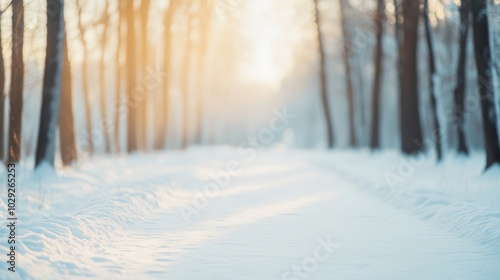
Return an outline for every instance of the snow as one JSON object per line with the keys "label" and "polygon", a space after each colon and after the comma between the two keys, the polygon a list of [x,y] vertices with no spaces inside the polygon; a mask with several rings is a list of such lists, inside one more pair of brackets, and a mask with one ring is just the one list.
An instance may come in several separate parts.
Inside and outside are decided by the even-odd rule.
{"label": "snow", "polygon": [[[417,158],[405,158],[395,152],[371,153],[367,151],[290,151],[282,149],[256,151],[256,157],[245,157],[241,150],[228,147],[193,148],[184,152],[173,151],[148,155],[133,155],[117,159],[101,157],[55,174],[45,165],[36,174],[19,167],[18,199],[17,272],[0,269],[0,279],[315,279],[498,279],[500,269],[500,166],[483,173],[484,157],[477,155],[466,158],[448,156],[442,164],[435,164],[433,155]],[[1,220],[6,221],[5,191],[2,187]],[[7,236],[6,227],[1,226],[0,236]],[[6,242],[1,241],[0,250],[6,252]]]}

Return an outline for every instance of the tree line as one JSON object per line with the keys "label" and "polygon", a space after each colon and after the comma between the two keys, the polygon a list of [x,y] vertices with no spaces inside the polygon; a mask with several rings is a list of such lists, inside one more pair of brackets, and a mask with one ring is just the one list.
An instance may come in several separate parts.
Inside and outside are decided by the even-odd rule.
{"label": "tree line", "polygon": [[[97,27],[100,52],[98,71],[99,115],[102,129],[96,129],[92,120],[91,83],[88,56],[89,48],[86,36],[90,26],[84,22],[85,1],[75,0],[77,8],[77,27],[83,54],[81,77],[85,117],[85,145],[77,145],[74,114],[73,77],[64,13],[65,0],[47,0],[46,10],[47,26],[45,60],[42,90],[42,100],[36,149],[35,166],[45,163],[54,166],[57,145],[64,165],[70,165],[78,160],[82,150],[91,155],[95,153],[95,141],[103,141],[106,154],[167,149],[169,126],[172,122],[168,110],[174,106],[182,107],[181,147],[185,148],[193,143],[200,143],[205,109],[202,80],[205,74],[207,55],[214,10],[214,0],[170,0],[163,14],[161,46],[162,57],[161,66],[164,75],[157,91],[161,91],[160,99],[150,100],[149,89],[137,89],[156,63],[150,53],[149,17],[151,12],[151,0],[117,0],[114,11],[107,0],[92,27]],[[381,102],[384,67],[384,37],[391,26],[397,46],[397,81],[400,139],[402,153],[412,155],[434,148],[438,160],[443,159],[446,124],[442,117],[443,109],[434,28],[429,18],[429,0],[374,0],[373,23],[376,41],[373,52],[373,82],[371,86],[371,110],[367,127],[368,142],[364,144],[358,134],[355,119],[357,113],[356,104],[355,75],[359,68],[356,62],[353,48],[355,31],[350,21],[355,16],[353,7],[349,0],[335,0],[340,16],[341,33],[343,38],[342,61],[345,76],[349,140],[351,147],[369,146],[373,150],[381,149],[381,112],[386,109]],[[467,45],[472,44],[477,75],[478,97],[480,101],[487,169],[500,161],[500,147],[498,133],[498,113],[495,106],[494,65],[488,0],[461,0],[459,8],[460,21],[456,73],[456,87],[452,93],[454,102],[453,125],[457,140],[456,153],[467,155],[470,150],[466,138],[464,104],[467,76]],[[2,94],[0,100],[0,156],[7,164],[21,161],[24,66],[23,50],[24,40],[24,0],[13,0],[6,9],[12,8],[12,53],[9,98],[9,104],[5,103],[6,95]],[[321,30],[319,0],[310,0],[315,9],[314,13],[317,30],[320,93],[326,126],[328,147],[334,148],[335,140],[327,66],[326,41]],[[430,139],[424,139],[422,130],[419,95],[423,93],[419,82],[423,79],[428,79],[433,128]],[[174,40],[171,30],[180,15],[184,25],[183,49],[180,68],[173,70]],[[110,34],[116,34],[117,42],[112,55],[117,65],[113,81],[106,77]],[[182,100],[177,104],[170,104],[172,92],[171,73],[178,72]],[[3,52],[0,43],[0,91],[5,92],[5,66]],[[418,46],[423,39],[429,56],[425,62],[419,56]],[[419,77],[419,62],[428,63],[428,77]],[[113,84],[114,103],[110,103],[107,97],[108,82]],[[126,131],[126,148],[121,152],[120,133]],[[388,2],[394,7],[392,25],[388,21]],[[117,16],[116,29],[110,23],[113,14]],[[8,119],[4,119],[6,106],[9,110]],[[190,83],[193,74],[199,83]],[[8,136],[4,137],[4,127],[8,128]],[[196,106],[189,106],[192,97]],[[120,127],[124,120],[127,127]],[[149,126],[156,128],[150,133]]]}

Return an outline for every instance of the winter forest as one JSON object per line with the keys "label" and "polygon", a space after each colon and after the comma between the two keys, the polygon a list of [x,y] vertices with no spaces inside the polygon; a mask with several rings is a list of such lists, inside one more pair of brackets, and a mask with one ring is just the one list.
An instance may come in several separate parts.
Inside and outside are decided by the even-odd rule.
{"label": "winter forest", "polygon": [[1,263],[0,279],[441,279],[499,279],[500,269],[500,59],[500,0],[0,0],[0,238]]}

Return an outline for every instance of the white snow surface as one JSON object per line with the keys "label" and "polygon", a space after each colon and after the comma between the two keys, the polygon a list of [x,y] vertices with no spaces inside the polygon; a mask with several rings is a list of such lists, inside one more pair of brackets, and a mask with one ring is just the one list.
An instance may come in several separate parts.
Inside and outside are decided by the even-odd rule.
{"label": "white snow surface", "polygon": [[[17,200],[16,273],[6,270],[7,226],[0,227],[0,250],[3,256],[0,279],[305,279],[418,279],[433,280],[500,279],[500,167],[495,167],[484,174],[482,156],[474,155],[469,158],[448,156],[443,163],[436,164],[432,157],[406,158],[394,152],[372,153],[365,151],[313,151],[259,150],[254,157],[235,148],[218,147],[214,148],[194,148],[184,152],[173,151],[149,155],[135,155],[118,158],[97,158],[73,168],[54,173],[43,169],[35,173],[18,168]],[[2,169],[0,219],[5,224],[7,213],[4,169]],[[241,168],[229,176],[221,176],[236,164]],[[218,182],[214,177],[229,179],[228,185]]]}

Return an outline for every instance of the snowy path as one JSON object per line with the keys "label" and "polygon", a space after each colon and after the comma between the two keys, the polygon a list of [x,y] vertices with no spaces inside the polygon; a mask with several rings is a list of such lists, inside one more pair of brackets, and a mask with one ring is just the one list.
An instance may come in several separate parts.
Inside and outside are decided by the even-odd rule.
{"label": "snowy path", "polygon": [[[313,156],[302,153],[277,155],[273,153],[261,154],[255,159],[241,164],[241,172],[230,177],[229,185],[220,189],[220,193],[206,198],[209,203],[206,207],[194,207],[192,197],[203,192],[203,186],[214,181],[210,176],[222,170],[234,156],[229,152],[209,154],[194,151],[186,154],[173,154],[168,159],[158,156],[124,160],[116,165],[110,160],[97,165],[86,165],[78,172],[64,174],[65,179],[53,188],[66,188],[75,185],[74,198],[63,197],[46,190],[43,200],[51,214],[41,218],[34,214],[24,222],[20,234],[21,245],[18,277],[25,278],[47,279],[96,277],[102,279],[440,279],[444,280],[477,279],[497,279],[500,275],[500,255],[498,251],[464,238],[438,224],[397,208],[358,187],[342,172]],[[181,211],[189,207],[198,211],[186,220]],[[35,201],[41,191],[34,187],[33,192],[24,194]],[[1,271],[0,279],[9,279],[11,275]],[[78,197],[78,203],[73,204],[67,201]],[[83,171],[87,177],[76,177]]]}

